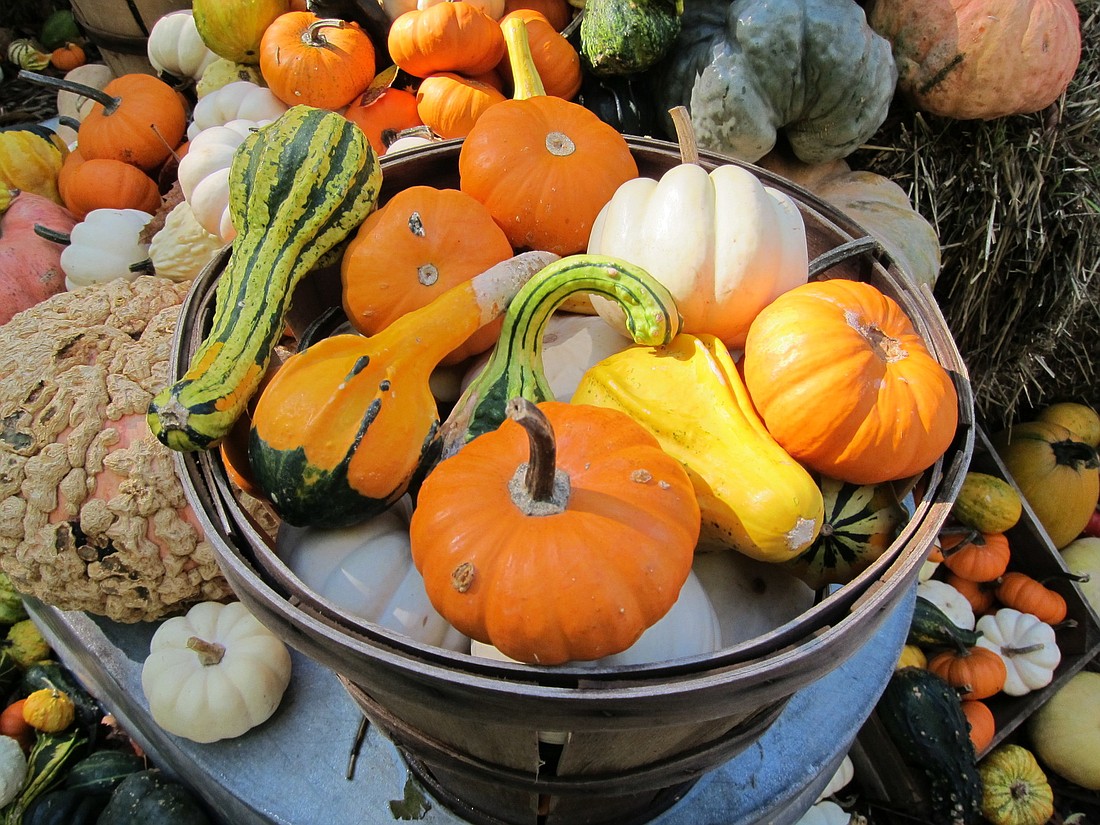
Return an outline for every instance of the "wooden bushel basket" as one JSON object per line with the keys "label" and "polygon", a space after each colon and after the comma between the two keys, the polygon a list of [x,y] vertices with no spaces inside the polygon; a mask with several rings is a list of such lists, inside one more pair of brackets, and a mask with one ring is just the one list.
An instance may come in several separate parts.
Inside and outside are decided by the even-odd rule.
{"label": "wooden bushel basket", "polygon": [[[241,601],[289,644],[337,672],[368,719],[397,745],[411,766],[439,799],[469,821],[491,824],[625,823],[646,821],[677,800],[694,781],[753,743],[772,723],[793,694],[827,674],[867,643],[913,584],[962,482],[975,443],[972,397],[964,365],[928,288],[919,288],[877,248],[844,257],[818,275],[870,281],[899,302],[955,382],[959,400],[959,426],[951,447],[918,479],[912,518],[885,554],[847,586],[835,588],[797,618],[766,634],[710,655],[634,667],[538,667],[491,661],[424,645],[350,615],[304,587],[273,552],[273,540],[241,507],[216,452],[177,455],[177,468],[187,495],[217,553],[222,569]],[[449,141],[383,158],[382,201],[412,184],[457,187],[458,141]],[[749,166],[765,183],[789,194],[799,205],[805,219],[811,259],[868,236],[856,224],[803,189],[764,170]],[[197,280],[184,305],[169,368],[169,381],[182,375],[210,323],[214,288],[222,263],[216,261]],[[673,143],[627,137],[642,174],[654,178],[681,161]],[[337,282],[310,275],[299,288],[300,306],[340,305]],[[707,169],[737,161],[704,152],[699,160]]]}
{"label": "wooden bushel basket", "polygon": [[147,56],[148,38],[150,31],[158,19],[169,12],[191,8],[191,0],[70,0],[76,18],[92,43],[98,47],[103,58],[117,76],[134,72],[152,74],[156,73]]}

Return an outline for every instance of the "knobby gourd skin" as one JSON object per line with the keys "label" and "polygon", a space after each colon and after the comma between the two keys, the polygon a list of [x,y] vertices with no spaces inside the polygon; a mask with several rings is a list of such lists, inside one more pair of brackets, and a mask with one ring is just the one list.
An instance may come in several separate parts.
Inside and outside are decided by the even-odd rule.
{"label": "knobby gourd skin", "polygon": [[602,296],[620,310],[628,333],[636,343],[658,346],[669,343],[679,330],[681,320],[671,293],[641,268],[619,259],[597,255],[573,255],[550,265],[524,286],[508,306],[499,338],[485,367],[462,394],[440,432],[442,457],[450,456],[475,437],[497,428],[505,418],[505,406],[511,398],[521,397],[536,403],[556,398],[543,370],[542,351],[546,326],[554,312],[573,295],[584,293]]}
{"label": "knobby gourd skin", "polygon": [[382,176],[377,158],[361,130],[337,113],[298,105],[245,139],[237,151],[230,169],[230,211],[238,233],[228,262],[217,284],[212,328],[195,352],[185,376],[156,395],[149,409],[149,426],[158,439],[176,451],[209,449],[227,434],[252,397],[266,371],[274,344],[282,333],[295,286],[326,253],[343,240],[374,208]]}
{"label": "knobby gourd skin", "polygon": [[786,562],[810,547],[820,531],[824,513],[822,493],[810,475],[772,439],[755,412],[733,362],[723,344],[715,337],[680,334],[665,347],[632,347],[606,359],[583,375],[572,402],[619,408],[655,435],[663,448],[683,463],[695,486],[702,513],[701,543],[736,550],[761,561]]}
{"label": "knobby gourd skin", "polygon": [[389,507],[406,492],[439,427],[439,415],[428,377],[442,359],[478,329],[499,316],[524,282],[557,257],[547,252],[527,252],[500,263],[466,282],[456,285],[425,306],[405,314],[374,336],[338,335],[317,342],[287,359],[262,391],[252,416],[249,455],[254,477],[285,521],[298,526],[343,526],[359,522]]}

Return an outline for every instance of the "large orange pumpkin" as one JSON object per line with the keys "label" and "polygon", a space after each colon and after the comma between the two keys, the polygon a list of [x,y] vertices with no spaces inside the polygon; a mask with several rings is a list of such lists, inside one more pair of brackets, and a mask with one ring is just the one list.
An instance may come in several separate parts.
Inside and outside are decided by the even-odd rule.
{"label": "large orange pumpkin", "polygon": [[[343,305],[350,322],[364,335],[375,335],[402,315],[430,303],[435,297],[511,256],[513,248],[483,205],[458,190],[415,186],[402,190],[361,224],[345,251],[341,266]],[[456,363],[493,346],[501,328],[500,318],[481,328],[441,363]]]}
{"label": "large orange pumpkin", "polygon": [[950,374],[935,360],[900,305],[873,285],[863,282],[835,279],[796,286],[765,307],[750,326],[744,349],[744,370],[747,389],[770,433],[791,456],[825,476],[859,484],[873,484],[909,477],[929,467],[948,448],[957,428],[958,396]]}
{"label": "large orange pumpkin", "polygon": [[700,524],[699,507],[684,467],[661,449],[656,439],[621,411],[552,401],[536,405],[518,397],[508,404],[510,417],[496,430],[485,433],[436,466],[420,489],[410,528],[413,557],[434,607],[461,632],[494,646],[515,660],[546,665],[598,658],[624,650],[672,607],[689,573]]}
{"label": "large orange pumpkin", "polygon": [[523,19],[514,16],[503,25],[516,87],[515,98],[493,105],[478,119],[461,147],[459,157],[460,188],[484,203],[505,231],[513,247],[540,249],[567,256],[585,250],[596,215],[623,182],[638,176],[638,168],[623,135],[581,105],[546,95],[532,61]]}
{"label": "large orange pumpkin", "polygon": [[333,110],[346,106],[367,89],[376,74],[375,51],[369,36],[355,23],[333,18],[322,18],[308,11],[286,13],[276,18],[265,30],[260,43],[259,67],[265,83],[278,98],[290,106],[301,104]]}

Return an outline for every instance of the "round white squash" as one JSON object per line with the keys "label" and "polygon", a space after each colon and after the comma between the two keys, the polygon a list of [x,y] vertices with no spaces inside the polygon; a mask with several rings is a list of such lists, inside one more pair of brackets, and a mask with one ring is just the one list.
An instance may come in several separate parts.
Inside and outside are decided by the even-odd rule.
{"label": "round white squash", "polygon": [[1062,686],[1028,719],[1027,728],[1035,753],[1046,766],[1068,781],[1092,791],[1100,791],[1100,672],[1082,671],[1073,676]]}

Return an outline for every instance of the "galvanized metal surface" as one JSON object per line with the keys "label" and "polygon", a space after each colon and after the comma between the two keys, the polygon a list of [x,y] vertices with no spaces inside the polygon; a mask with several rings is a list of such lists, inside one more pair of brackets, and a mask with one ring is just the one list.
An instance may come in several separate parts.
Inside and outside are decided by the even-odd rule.
{"label": "galvanized metal surface", "polygon": [[[359,710],[331,671],[293,651],[294,677],[277,714],[264,725],[237,739],[202,746],[166,733],[153,722],[140,687],[140,672],[155,624],[122,625],[82,613],[62,612],[34,601],[31,612],[60,658],[122,723],[159,767],[189,783],[227,825],[388,825],[398,821],[393,805],[409,804],[415,812],[421,799],[431,806],[417,818],[425,825],[460,825],[466,821],[448,810],[413,779],[396,748],[376,731],[368,730],[350,780],[345,777],[360,718]],[[875,635],[841,666],[794,695],[773,725],[753,745],[702,778],[678,803],[652,820],[652,825],[789,825],[799,819],[834,772],[883,689],[903,643],[909,624],[915,591],[911,590],[887,614]]]}

